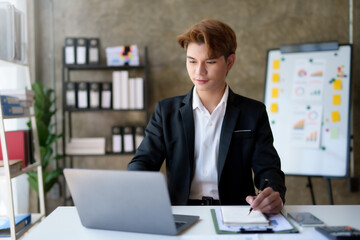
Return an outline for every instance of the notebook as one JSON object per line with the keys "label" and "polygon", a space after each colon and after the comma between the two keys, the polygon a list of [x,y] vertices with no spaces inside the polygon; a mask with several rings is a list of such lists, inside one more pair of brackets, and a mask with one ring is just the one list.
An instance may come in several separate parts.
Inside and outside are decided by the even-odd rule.
{"label": "notebook", "polygon": [[225,207],[221,207],[222,218],[225,225],[236,226],[251,226],[255,227],[265,226],[269,226],[269,221],[260,211],[254,210],[249,214],[249,209],[245,208],[241,206],[237,206],[231,207],[227,206]]}
{"label": "notebook", "polygon": [[160,172],[128,171],[104,170],[74,169],[64,169],[64,173],[68,186],[81,221],[82,225],[89,228],[154,234],[171,235],[176,235],[196,222],[200,216],[178,215],[173,215],[165,178]]}

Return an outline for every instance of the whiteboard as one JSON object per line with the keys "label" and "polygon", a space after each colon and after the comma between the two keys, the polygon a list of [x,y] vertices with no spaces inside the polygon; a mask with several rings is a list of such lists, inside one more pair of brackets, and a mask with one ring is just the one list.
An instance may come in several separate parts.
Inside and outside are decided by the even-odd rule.
{"label": "whiteboard", "polygon": [[348,176],[350,141],[351,77],[351,45],[340,45],[337,50],[283,53],[279,50],[269,50],[268,54],[266,74],[265,103],[269,117],[269,121],[274,137],[274,145],[280,157],[282,170],[288,175],[298,175],[332,177],[344,177]]}

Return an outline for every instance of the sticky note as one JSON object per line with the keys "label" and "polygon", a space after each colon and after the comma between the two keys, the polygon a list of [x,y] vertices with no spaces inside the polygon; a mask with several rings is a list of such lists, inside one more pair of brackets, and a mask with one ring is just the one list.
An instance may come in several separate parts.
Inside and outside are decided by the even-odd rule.
{"label": "sticky note", "polygon": [[331,121],[334,122],[339,122],[340,120],[340,115],[339,111],[333,111],[331,114]]}
{"label": "sticky note", "polygon": [[339,137],[339,129],[337,128],[332,128],[330,132],[330,138],[333,139],[338,139]]}
{"label": "sticky note", "polygon": [[272,95],[271,93],[272,98],[277,98],[279,94],[279,89],[277,88],[273,88],[272,91]]}
{"label": "sticky note", "polygon": [[278,111],[278,104],[276,103],[272,103],[270,108],[270,112],[273,113],[277,113]]}
{"label": "sticky note", "polygon": [[272,82],[279,82],[280,78],[280,77],[279,73],[273,73],[272,78]]}
{"label": "sticky note", "polygon": [[342,88],[342,83],[341,79],[336,79],[333,83],[333,89],[336,90],[341,90]]}
{"label": "sticky note", "polygon": [[341,103],[341,95],[337,94],[335,95],[333,95],[333,102],[332,100],[333,105],[340,105]]}
{"label": "sticky note", "polygon": [[273,61],[273,69],[276,70],[280,68],[280,61],[281,60],[277,59]]}

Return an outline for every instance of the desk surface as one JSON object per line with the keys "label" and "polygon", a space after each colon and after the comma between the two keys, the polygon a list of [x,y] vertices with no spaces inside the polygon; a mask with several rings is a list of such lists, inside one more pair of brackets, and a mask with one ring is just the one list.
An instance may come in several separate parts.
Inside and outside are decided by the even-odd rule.
{"label": "desk surface", "polygon": [[[200,221],[184,232],[179,236],[168,236],[145,234],[100,230],[88,229],[82,226],[75,207],[59,207],[54,211],[37,226],[33,228],[24,236],[23,240],[43,240],[48,239],[55,240],[59,239],[63,240],[82,239],[92,240],[99,239],[135,239],[139,240],[146,239],[180,239],[184,240],[207,239],[235,239],[239,240],[244,239],[315,239],[324,239],[321,234],[314,233],[313,228],[299,228],[301,234],[274,234],[252,235],[218,235],[216,234],[211,216],[210,209],[215,207],[201,206],[173,206],[173,214],[200,215]],[[293,206],[285,206],[283,211],[285,216],[286,212],[296,211],[294,212],[309,211],[322,220],[328,225],[349,225],[354,227],[360,229],[360,205],[318,205],[314,206],[302,205],[297,205]]]}

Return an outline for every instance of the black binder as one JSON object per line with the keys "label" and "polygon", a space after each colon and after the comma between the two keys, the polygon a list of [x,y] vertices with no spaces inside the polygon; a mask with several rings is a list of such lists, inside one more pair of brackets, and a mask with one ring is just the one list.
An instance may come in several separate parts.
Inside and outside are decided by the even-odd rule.
{"label": "black binder", "polygon": [[88,64],[93,65],[91,64],[96,65],[100,64],[100,42],[99,38],[89,38],[88,41]]}
{"label": "black binder", "polygon": [[123,151],[126,153],[133,153],[135,150],[135,141],[134,136],[133,127],[129,126],[127,126],[123,128],[123,147],[124,145]]}
{"label": "black binder", "polygon": [[89,106],[89,98],[88,83],[86,82],[81,82],[77,84],[77,107],[80,108],[88,108]]}
{"label": "black binder", "polygon": [[101,97],[100,95],[101,101],[101,108],[104,109],[111,109],[112,105],[112,84],[110,83],[102,83],[101,86]]}
{"label": "black binder", "polygon": [[67,65],[76,64],[76,50],[75,52],[76,39],[74,38],[65,38],[64,63]]}
{"label": "black binder", "polygon": [[122,153],[123,151],[123,141],[122,128],[119,126],[113,126],[112,129],[112,152],[118,153]]}
{"label": "black binder", "polygon": [[100,107],[100,84],[98,83],[90,83],[89,103],[89,107],[91,108],[95,108],[95,109]]}
{"label": "black binder", "polygon": [[87,64],[87,39],[85,38],[77,38],[76,41],[76,64],[78,64],[82,65]]}
{"label": "black binder", "polygon": [[66,86],[66,91],[65,95],[66,105],[67,108],[76,108],[76,89],[76,84],[73,82],[67,82],[65,86]]}

